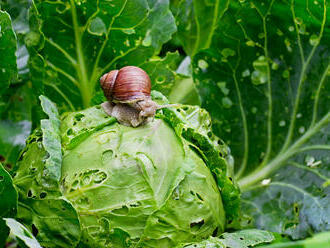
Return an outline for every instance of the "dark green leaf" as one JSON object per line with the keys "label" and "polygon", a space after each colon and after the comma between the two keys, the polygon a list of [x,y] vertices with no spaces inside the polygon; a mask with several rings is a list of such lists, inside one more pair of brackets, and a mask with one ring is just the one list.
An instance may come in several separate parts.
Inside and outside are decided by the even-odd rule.
{"label": "dark green leaf", "polygon": [[16,42],[16,36],[12,26],[11,19],[8,13],[0,10],[0,52],[1,56],[0,65],[0,83],[1,87],[0,92],[0,96],[6,89],[9,85],[17,79],[17,72],[16,55],[15,55],[17,47]]}
{"label": "dark green leaf", "polygon": [[94,95],[96,86],[101,75],[114,68],[119,68],[126,65],[141,65],[160,50],[163,43],[169,40],[171,36],[176,30],[173,17],[169,9],[168,1],[145,0],[131,1],[118,0],[109,2],[104,0],[96,1],[35,1],[35,6],[31,7],[30,22],[31,31],[25,39],[31,53],[30,66],[34,86],[40,90],[45,86],[47,95],[59,103],[59,109],[72,109],[89,106]]}
{"label": "dark green leaf", "polygon": [[259,248],[326,248],[330,247],[330,232],[326,232],[318,234],[317,234],[311,238],[304,240],[293,242],[287,242],[274,244],[262,246]]}
{"label": "dark green leaf", "polygon": [[17,61],[18,73],[19,79],[27,79],[29,70],[27,64],[29,56],[27,49],[24,42],[25,35],[29,32],[28,15],[28,9],[31,3],[31,0],[4,0],[0,2],[1,8],[7,12],[10,16],[12,20],[12,25],[17,37],[17,52],[16,50]]}
{"label": "dark green leaf", "polygon": [[186,53],[190,56],[194,56],[197,52],[210,46],[213,35],[218,25],[220,17],[222,16],[226,9],[229,1],[227,0],[171,0],[171,9],[174,15],[178,27],[178,31],[177,35],[180,40],[183,47]]}
{"label": "dark green leaf", "polygon": [[201,242],[188,244],[188,245],[179,246],[179,247],[192,248],[246,248],[253,247],[260,244],[269,243],[274,240],[274,236],[270,232],[256,229],[246,229],[248,230],[243,230],[232,233],[224,233],[218,238],[214,237],[210,237],[210,238]]}
{"label": "dark green leaf", "polygon": [[12,217],[16,215],[17,207],[17,193],[13,185],[13,183],[11,177],[8,173],[3,167],[1,163],[0,164],[0,200],[1,198],[0,205],[0,218],[7,217]]}
{"label": "dark green leaf", "polygon": [[28,229],[14,219],[10,218],[4,218],[5,221],[7,226],[9,227],[11,234],[15,236],[20,242],[20,244],[23,244],[23,247],[34,248],[42,248],[38,242]]}
{"label": "dark green leaf", "polygon": [[6,95],[3,95],[3,99],[6,100],[6,104],[0,112],[1,113],[0,118],[0,160],[8,170],[12,169],[17,160],[20,152],[25,145],[25,140],[29,135],[31,131],[31,110],[35,100],[33,97],[32,92],[28,85],[15,85],[10,86]]}
{"label": "dark green leaf", "polygon": [[13,185],[13,183],[11,177],[8,173],[3,167],[1,163],[0,164],[0,218],[0,246],[3,246],[6,239],[9,233],[9,231],[5,224],[5,222],[1,219],[4,217],[13,217],[16,215],[17,209],[17,193]]}
{"label": "dark green leaf", "polygon": [[[195,81],[202,98],[202,106],[208,109],[213,119],[214,131],[230,145],[235,158],[236,171],[242,191],[254,190],[245,194],[245,198],[254,210],[244,209],[255,217],[257,226],[273,231],[290,234],[295,238],[301,238],[314,231],[329,230],[329,193],[328,182],[330,165],[329,160],[329,131],[330,114],[329,109],[330,99],[329,68],[330,20],[328,3],[324,1],[295,1],[232,1],[228,10],[219,21],[219,26],[212,42],[211,48],[196,55],[193,63]],[[282,167],[281,172],[275,172]]]}

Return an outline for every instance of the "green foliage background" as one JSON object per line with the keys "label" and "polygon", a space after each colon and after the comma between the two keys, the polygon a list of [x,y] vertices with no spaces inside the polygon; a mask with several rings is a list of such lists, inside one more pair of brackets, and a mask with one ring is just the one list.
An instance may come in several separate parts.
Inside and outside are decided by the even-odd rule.
{"label": "green foliage background", "polygon": [[[265,0],[261,1],[243,0],[175,0],[169,1],[143,0],[129,1],[115,0],[110,3],[102,0],[94,1],[75,0],[61,1],[1,0],[0,7],[0,159],[5,169],[1,169],[0,194],[4,194],[2,188],[9,187],[4,196],[16,200],[17,194],[13,193],[9,175],[18,158],[27,138],[45,116],[37,96],[43,94],[56,103],[60,113],[86,108],[104,101],[98,82],[100,76],[110,70],[129,65],[139,66],[148,72],[152,80],[154,90],[160,91],[172,101],[200,105],[211,114],[213,132],[223,139],[231,148],[233,171],[242,191],[241,216],[228,227],[236,229],[255,227],[284,235],[292,239],[301,239],[330,229],[330,199],[329,195],[330,169],[330,65],[329,47],[330,41],[330,5],[328,0]],[[10,221],[0,220],[0,233],[8,233],[8,226],[17,226]],[[47,131],[47,125],[57,126],[47,111],[50,118],[40,124]],[[217,240],[213,247],[225,247],[226,243]],[[0,216],[6,218],[15,217],[15,211]],[[306,241],[306,245],[314,242],[317,238]]]}

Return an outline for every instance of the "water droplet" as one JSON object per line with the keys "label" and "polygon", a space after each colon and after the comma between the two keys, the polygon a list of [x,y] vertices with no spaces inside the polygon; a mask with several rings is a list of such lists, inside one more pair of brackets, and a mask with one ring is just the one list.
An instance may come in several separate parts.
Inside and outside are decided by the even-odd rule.
{"label": "water droplet", "polygon": [[299,131],[300,134],[303,134],[305,131],[305,127],[301,126],[298,131]]}
{"label": "water droplet", "polygon": [[289,78],[290,75],[289,70],[284,70],[282,74],[282,77],[285,78]]}
{"label": "water droplet", "polygon": [[224,95],[228,95],[230,90],[226,87],[226,82],[218,82],[217,85],[221,90]]}
{"label": "water droplet", "polygon": [[313,46],[315,46],[319,44],[319,37],[316,35],[314,34],[310,36],[309,43]]}
{"label": "water droplet", "polygon": [[284,42],[288,51],[288,52],[292,52],[292,49],[290,40],[287,38],[286,38]]}
{"label": "water droplet", "polygon": [[286,124],[287,123],[283,120],[282,119],[279,123],[280,128],[281,127],[284,127]]}
{"label": "water droplet", "polygon": [[149,45],[150,47],[152,43],[152,39],[151,32],[152,31],[148,30],[144,39],[142,42],[142,45],[148,47]]}
{"label": "water droplet", "polygon": [[222,50],[221,53],[225,58],[232,56],[235,56],[236,52],[233,50],[229,48],[226,48]]}
{"label": "water droplet", "polygon": [[288,30],[291,32],[295,31],[294,30],[294,27],[293,26],[289,26]]}
{"label": "water droplet", "polygon": [[299,113],[296,115],[296,119],[297,117],[298,119],[302,117],[302,115],[303,114]]}
{"label": "water droplet", "polygon": [[122,29],[122,32],[129,35],[132,34],[136,33],[135,32],[135,29]]}
{"label": "water droplet", "polygon": [[225,108],[229,108],[232,107],[233,104],[230,98],[226,97],[225,97],[223,98],[222,99],[222,103]]}
{"label": "water droplet", "polygon": [[262,180],[261,184],[264,185],[269,185],[271,181],[271,179],[269,178],[267,179]]}
{"label": "water droplet", "polygon": [[250,40],[246,42],[246,45],[249,46],[254,47],[255,46],[255,42],[251,40]]}
{"label": "water droplet", "polygon": [[283,36],[283,32],[279,29],[278,28],[276,33],[278,34],[276,35]]}
{"label": "water droplet", "polygon": [[198,67],[203,70],[206,70],[207,69],[209,65],[208,64],[205,60],[201,59],[199,60],[198,61]]}
{"label": "water droplet", "polygon": [[251,111],[254,115],[255,114],[257,113],[257,108],[256,107],[252,107]]}
{"label": "water droplet", "polygon": [[277,70],[279,68],[279,64],[275,62],[273,62],[271,67],[273,71],[274,70]]}
{"label": "water droplet", "polygon": [[4,68],[2,68],[2,73],[5,73],[6,71],[6,69]]}
{"label": "water droplet", "polygon": [[250,70],[248,69],[244,70],[242,73],[242,77],[246,77],[250,76]]}
{"label": "water droplet", "polygon": [[265,34],[263,33],[259,33],[258,36],[259,39],[261,39],[265,37]]}
{"label": "water droplet", "polygon": [[267,69],[268,63],[265,57],[264,56],[260,56],[257,60],[253,62],[253,66],[255,70],[252,72],[251,79],[253,84],[258,85],[263,84],[267,82]]}
{"label": "water droplet", "polygon": [[296,17],[295,20],[295,22],[299,25],[303,24],[302,23],[302,19],[300,17]]}
{"label": "water droplet", "polygon": [[315,159],[313,156],[307,155],[305,159],[305,161],[307,165],[308,166],[309,166],[314,163]]}
{"label": "water droplet", "polygon": [[318,1],[315,0],[314,3],[316,5],[320,4],[318,2]]}
{"label": "water droplet", "polygon": [[123,43],[128,47],[130,46],[130,43],[128,39],[125,39],[127,40]]}

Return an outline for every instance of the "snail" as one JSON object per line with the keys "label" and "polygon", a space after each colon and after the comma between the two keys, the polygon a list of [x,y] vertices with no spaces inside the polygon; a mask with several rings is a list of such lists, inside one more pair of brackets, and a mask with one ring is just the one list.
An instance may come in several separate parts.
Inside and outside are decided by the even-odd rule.
{"label": "snail", "polygon": [[156,111],[155,110],[175,105],[159,105],[151,99],[150,92],[151,94],[151,81],[147,73],[139,67],[131,66],[127,66],[117,70],[113,70],[103,75],[100,79],[101,87],[108,102],[103,103],[102,106],[105,112],[109,115],[114,117],[123,125],[136,127],[147,122],[155,115]]}

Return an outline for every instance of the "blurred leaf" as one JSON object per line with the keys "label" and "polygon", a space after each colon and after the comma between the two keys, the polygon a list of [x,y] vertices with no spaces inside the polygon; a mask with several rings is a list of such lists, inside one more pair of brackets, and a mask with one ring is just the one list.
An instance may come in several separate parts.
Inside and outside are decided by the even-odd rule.
{"label": "blurred leaf", "polygon": [[306,240],[297,241],[293,242],[286,242],[268,245],[262,246],[259,248],[326,248],[330,247],[330,232],[326,232],[318,234],[317,234],[311,238],[307,238]]}
{"label": "blurred leaf", "polygon": [[0,93],[0,97],[9,85],[17,79],[17,70],[16,57],[15,53],[17,48],[16,41],[16,36],[13,30],[11,19],[8,13],[0,10],[0,52],[1,56],[0,63],[0,86],[1,84]]}
{"label": "blurred leaf", "polygon": [[13,217],[16,215],[17,209],[17,193],[13,185],[13,183],[11,177],[8,173],[3,167],[1,163],[0,164],[0,218],[0,246],[3,247],[5,241],[9,233],[9,231],[5,224],[5,222],[1,219],[4,217]]}
{"label": "blurred leaf", "polygon": [[328,6],[325,1],[303,2],[305,1],[232,1],[229,8],[220,20],[218,29],[215,33],[211,48],[197,54],[194,59],[193,64],[195,81],[202,99],[202,106],[208,109],[213,119],[213,127],[216,134],[223,138],[231,148],[234,155],[237,175],[246,203],[242,209],[255,217],[255,224],[260,228],[287,234],[294,238],[301,238],[311,233],[330,229],[329,208],[330,203],[329,184],[330,163],[329,159],[330,121],[330,98],[329,69],[330,19]]}
{"label": "blurred leaf", "polygon": [[6,100],[6,104],[0,112],[0,162],[4,162],[3,163],[7,169],[12,169],[13,165],[15,164],[19,154],[25,145],[25,141],[29,135],[31,131],[32,122],[31,113],[32,108],[36,101],[33,97],[32,91],[28,84],[24,85],[12,85],[8,90],[5,95],[1,96]]}
{"label": "blurred leaf", "polygon": [[32,0],[4,0],[0,2],[1,8],[7,12],[10,16],[12,20],[12,25],[17,37],[17,49],[16,54],[17,60],[18,74],[19,80],[28,79],[28,75],[29,71],[28,66],[28,61],[29,55],[26,47],[24,41],[25,36],[29,31],[28,14],[28,10]]}
{"label": "blurred leaf", "polygon": [[260,244],[269,243],[274,240],[274,236],[270,232],[256,229],[246,229],[248,230],[243,230],[231,233],[226,232],[222,234],[219,238],[214,237],[210,237],[209,239],[199,242],[178,246],[177,248],[181,247],[188,248],[242,248],[246,248],[253,247]]}
{"label": "blurred leaf", "polygon": [[112,69],[128,65],[141,65],[160,50],[163,43],[169,40],[176,29],[173,17],[169,9],[169,4],[167,0],[163,1],[149,0],[127,1],[118,0],[109,2],[104,0],[96,1],[35,1],[35,7],[32,6],[30,16],[30,31],[25,40],[31,54],[30,65],[34,87],[42,92],[42,88],[45,86],[47,96],[59,103],[59,108],[64,110],[80,108],[89,106],[94,95],[100,76]]}
{"label": "blurred leaf", "polygon": [[15,236],[19,241],[22,247],[28,246],[26,247],[30,248],[42,248],[38,242],[28,229],[14,219],[10,218],[4,218],[6,224],[10,229],[11,234]]}
{"label": "blurred leaf", "polygon": [[213,35],[218,25],[219,20],[225,11],[227,7],[229,0],[171,0],[171,9],[176,20],[176,25],[178,26],[178,30],[177,35],[185,51],[189,56],[193,57],[197,52],[201,50],[209,47],[211,43]]}

